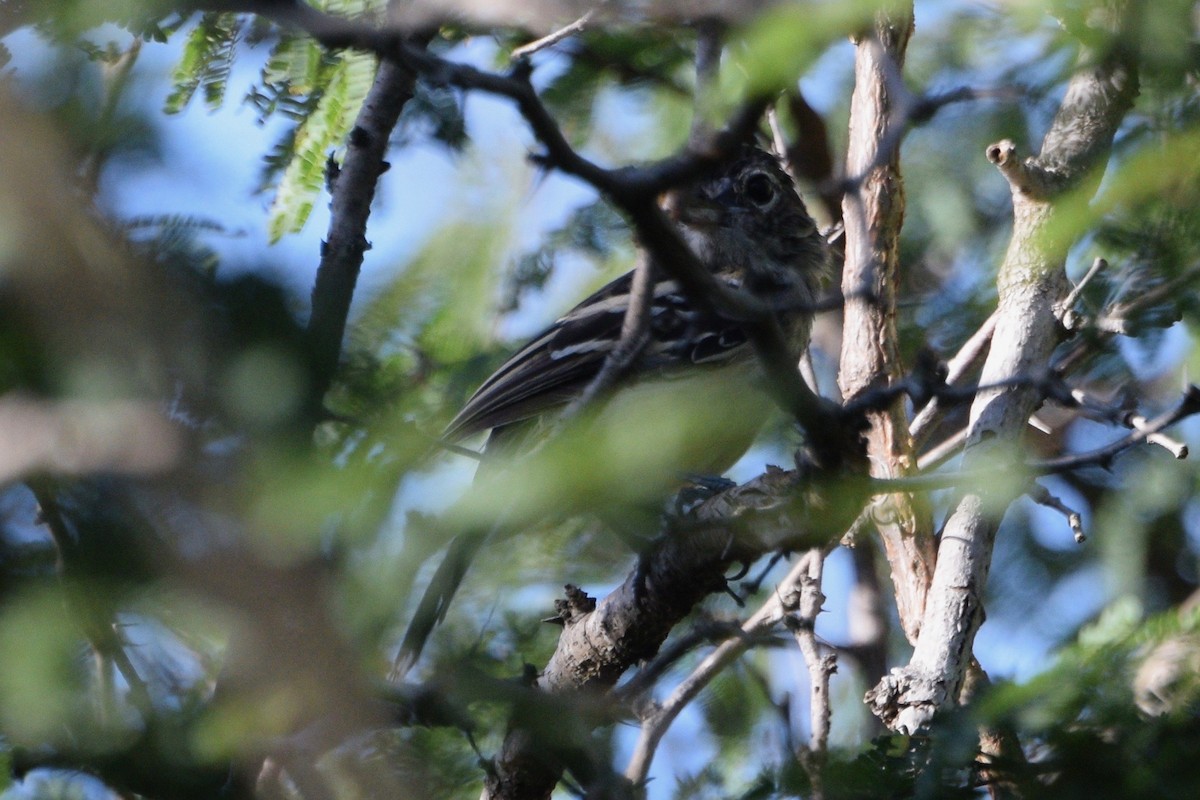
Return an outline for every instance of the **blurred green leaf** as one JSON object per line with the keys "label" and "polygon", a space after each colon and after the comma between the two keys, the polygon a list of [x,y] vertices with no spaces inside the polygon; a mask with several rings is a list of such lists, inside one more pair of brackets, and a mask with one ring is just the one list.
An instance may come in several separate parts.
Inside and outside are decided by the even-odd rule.
{"label": "blurred green leaf", "polygon": [[358,53],[346,53],[334,69],[328,85],[311,113],[297,128],[291,159],[283,173],[268,214],[268,226],[271,242],[278,241],[284,234],[298,232],[307,220],[319,193],[323,190],[328,157],[333,149],[341,146],[370,87],[376,70],[375,56]]}
{"label": "blurred green leaf", "polygon": [[758,16],[735,37],[731,53],[731,65],[722,69],[722,94],[726,99],[736,96],[768,97],[793,85],[826,48],[836,40],[855,35],[866,29],[874,14],[888,5],[887,0],[851,0],[847,2],[819,3],[784,3]]}
{"label": "blurred green leaf", "polygon": [[0,610],[0,660],[5,666],[0,672],[0,722],[7,737],[15,742],[30,746],[60,740],[66,733],[82,698],[79,667],[80,635],[65,613],[61,596],[55,591],[34,592],[12,597]]}
{"label": "blurred green leaf", "polygon": [[504,212],[480,213],[478,221],[458,220],[437,232],[393,280],[372,298],[358,318],[352,337],[352,349],[370,352],[388,351],[406,340],[425,358],[437,364],[455,363],[477,353],[491,333],[494,314],[495,290],[508,247],[508,221]]}
{"label": "blurred green leaf", "polygon": [[167,114],[180,113],[191,101],[197,90],[202,88],[205,103],[211,111],[222,106],[242,27],[242,20],[237,14],[208,12],[201,15],[199,22],[189,35],[179,62],[171,76],[174,87],[165,102],[164,109]]}

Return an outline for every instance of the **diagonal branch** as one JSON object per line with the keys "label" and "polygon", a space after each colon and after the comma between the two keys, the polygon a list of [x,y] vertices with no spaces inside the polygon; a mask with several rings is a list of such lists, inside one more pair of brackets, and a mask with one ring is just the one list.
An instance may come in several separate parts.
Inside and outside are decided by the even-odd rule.
{"label": "diagonal branch", "polygon": [[[843,494],[835,506],[830,503],[834,483],[805,480],[795,472],[774,469],[747,483],[711,498],[679,522],[680,530],[662,539],[618,588],[596,604],[582,603],[574,596],[560,605],[564,627],[555,652],[535,682],[536,688],[551,694],[580,691],[596,692],[610,689],[628,668],[656,652],[670,631],[702,597],[725,588],[724,574],[729,565],[750,560],[777,549],[821,548],[849,525],[860,506]],[[516,727],[509,732],[487,780],[484,797],[494,798],[549,797],[563,766],[547,756],[555,743],[538,741],[535,732]],[[768,602],[742,629],[751,633],[777,623],[785,611],[798,603],[799,587],[790,605]],[[723,642],[706,660],[719,659],[715,671],[744,651],[745,636]],[[635,782],[641,781],[657,740],[638,750],[643,756],[630,765],[627,775]],[[696,692],[711,679],[711,673],[695,677]],[[672,719],[691,697],[681,697],[677,707],[667,713]],[[654,727],[660,737],[670,718]]]}
{"label": "diagonal branch", "polygon": [[391,134],[405,105],[412,97],[415,75],[410,71],[387,60],[381,61],[373,84],[360,110],[348,140],[346,155],[332,182],[331,219],[312,293],[312,310],[308,327],[315,383],[313,395],[317,406],[331,384],[337,368],[350,306],[365,252],[369,245],[366,235],[367,223],[379,178],[388,166],[384,159]]}
{"label": "diagonal branch", "polygon": [[799,559],[766,602],[742,624],[737,636],[729,637],[704,658],[661,704],[655,704],[643,716],[639,739],[625,774],[634,785],[640,785],[647,779],[652,760],[661,739],[682,710],[720,673],[758,641],[763,634],[775,628],[789,613],[799,609],[803,580],[824,557],[824,549],[818,548],[809,551]]}

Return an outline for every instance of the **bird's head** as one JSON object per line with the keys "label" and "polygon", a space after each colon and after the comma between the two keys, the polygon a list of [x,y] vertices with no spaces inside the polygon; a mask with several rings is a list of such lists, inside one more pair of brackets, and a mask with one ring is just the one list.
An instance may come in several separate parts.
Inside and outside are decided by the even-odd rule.
{"label": "bird's head", "polygon": [[673,193],[668,199],[667,211],[679,224],[691,248],[713,272],[740,282],[750,291],[761,294],[800,290],[808,300],[814,299],[819,283],[829,268],[826,243],[788,176],[775,157],[756,147],[745,147],[715,176]]}

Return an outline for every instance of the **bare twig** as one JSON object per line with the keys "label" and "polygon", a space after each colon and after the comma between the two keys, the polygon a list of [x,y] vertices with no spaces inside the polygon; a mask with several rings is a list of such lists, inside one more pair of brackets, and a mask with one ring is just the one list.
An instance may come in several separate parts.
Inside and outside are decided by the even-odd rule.
{"label": "bare twig", "polygon": [[513,50],[509,58],[514,61],[527,58],[535,53],[548,48],[584,30],[597,12],[593,9],[588,11],[576,20],[561,28]]}
{"label": "bare twig", "polygon": [[[704,620],[684,635],[676,637],[664,645],[652,661],[640,668],[632,678],[613,690],[612,695],[614,700],[636,702],[642,695],[653,687],[654,683],[685,656],[704,644],[719,644],[733,637],[744,637],[745,633],[738,623]],[[773,635],[767,632],[756,640],[750,640],[746,646],[751,647],[773,641]]]}
{"label": "bare twig", "polygon": [[1088,271],[1061,302],[1059,309],[1060,319],[1064,327],[1068,330],[1075,330],[1082,322],[1073,309],[1076,303],[1089,283],[1101,272],[1108,268],[1108,263],[1105,259],[1097,257]]}
{"label": "bare twig", "polygon": [[[955,355],[947,364],[946,384],[951,387],[956,386],[984,355],[994,333],[998,316],[994,311],[973,335],[966,341]],[[935,395],[917,414],[910,425],[910,430],[915,442],[923,445],[942,409],[938,399]]]}
{"label": "bare twig", "polygon": [[[1123,401],[1113,405],[1098,400],[1084,390],[1076,388],[1071,393],[1083,415],[1092,419],[1115,425],[1119,425],[1132,430],[1141,430],[1147,427],[1148,421],[1145,417],[1137,413],[1130,403]],[[1156,432],[1151,434],[1145,439],[1148,443],[1156,445],[1168,451],[1176,459],[1187,458],[1189,450],[1187,445],[1161,433]]]}
{"label": "bare twig", "polygon": [[739,657],[763,633],[779,624],[788,612],[799,608],[803,582],[809,572],[813,560],[822,557],[820,550],[811,550],[799,559],[771,596],[741,627],[741,635],[728,639],[716,648],[685,678],[663,702],[644,711],[641,732],[625,774],[636,786],[644,782],[659,742],[679,713],[727,666]]}
{"label": "bare twig", "polygon": [[[1146,437],[1146,442],[1157,445],[1167,450],[1175,459],[1182,459],[1187,458],[1189,451],[1188,445],[1158,432],[1151,432]],[[1129,426],[1138,431],[1145,431],[1149,428],[1151,423],[1144,417],[1133,413],[1127,419]]]}
{"label": "bare twig", "polygon": [[830,676],[837,671],[837,655],[818,641],[815,632],[816,617],[821,612],[825,597],[821,588],[825,553],[818,549],[806,554],[807,569],[800,577],[800,596],[798,608],[787,619],[807,667],[810,687],[810,737],[808,745],[800,754],[800,758],[811,779],[813,800],[823,800],[823,769],[827,751],[831,714],[829,691]]}
{"label": "bare twig", "polygon": [[1028,493],[1031,499],[1036,503],[1059,512],[1065,517],[1072,532],[1076,542],[1082,544],[1087,538],[1083,528],[1081,514],[1068,506],[1059,498],[1051,493],[1046,487],[1033,482]]}
{"label": "bare twig", "polygon": [[1106,466],[1118,455],[1131,447],[1144,441],[1189,416],[1200,413],[1200,388],[1194,385],[1188,385],[1183,397],[1174,407],[1152,419],[1136,424],[1130,434],[1103,447],[1079,454],[1031,462],[1026,466],[1031,474],[1046,474],[1070,471],[1090,466]]}
{"label": "bare twig", "polygon": [[934,446],[923,452],[918,460],[918,468],[923,472],[935,469],[961,451],[966,441],[968,429],[964,426]]}
{"label": "bare twig", "polygon": [[[1200,280],[1200,265],[1194,265],[1176,277],[1143,291],[1126,301],[1119,301],[1114,303],[1091,320],[1083,320],[1078,323],[1079,330],[1092,325],[1101,338],[1106,340],[1116,335],[1130,335],[1133,331],[1129,320],[1131,316],[1167,299]],[[1066,373],[1072,371],[1081,363],[1089,352],[1093,352],[1094,341],[1080,337],[1064,352],[1057,356],[1053,365],[1055,370]]]}
{"label": "bare twig", "polygon": [[[1148,441],[1150,437],[1188,417],[1200,413],[1200,388],[1190,384],[1179,402],[1174,407],[1145,422],[1125,436],[1099,448],[1077,454],[1011,464],[1011,469],[1016,473],[1033,477],[1069,472],[1091,467],[1107,468],[1117,456],[1134,446]],[[939,474],[925,474],[901,478],[872,480],[873,490],[878,492],[897,491],[928,491],[945,488],[968,486],[986,486],[993,480],[997,464],[993,462],[980,469],[967,468],[953,473]]]}
{"label": "bare twig", "polygon": [[1200,265],[1193,265],[1175,278],[1166,281],[1159,285],[1149,288],[1126,301],[1120,302],[1097,317],[1094,324],[1102,331],[1109,334],[1130,334],[1128,319],[1131,315],[1167,299],[1200,280]]}

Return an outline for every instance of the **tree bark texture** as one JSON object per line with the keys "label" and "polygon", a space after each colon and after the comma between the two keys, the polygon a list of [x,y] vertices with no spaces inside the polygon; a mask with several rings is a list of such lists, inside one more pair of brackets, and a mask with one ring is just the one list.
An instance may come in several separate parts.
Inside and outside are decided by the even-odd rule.
{"label": "tree bark texture", "polygon": [[347,153],[335,178],[331,180],[331,220],[312,294],[312,309],[308,330],[312,353],[318,403],[330,385],[337,368],[351,302],[365,252],[369,246],[366,236],[366,226],[379,178],[386,168],[385,157],[390,137],[402,110],[412,95],[416,75],[387,58],[380,62],[374,82],[365,99],[348,138]]}
{"label": "tree bark texture", "polygon": [[[913,24],[912,3],[898,3],[877,15],[871,36],[862,38],[857,45],[854,92],[852,96],[846,174],[860,182],[842,201],[847,237],[842,286],[845,302],[839,385],[846,400],[901,379],[904,373],[897,347],[896,292],[899,279],[899,237],[904,215],[904,192],[899,166],[898,137],[888,135],[891,126],[904,124],[892,86],[897,86]],[[927,501],[920,496],[897,493],[876,498],[872,509],[874,523],[880,532],[891,571],[901,624],[909,640],[915,644],[933,572],[934,554],[931,517]],[[903,398],[899,398],[888,410],[870,413],[867,443],[871,476],[891,479],[911,474],[917,468],[913,444],[906,421]],[[885,142],[893,142],[891,153],[880,153]]]}
{"label": "tree bark texture", "polygon": [[[1014,384],[1014,380],[1042,373],[1063,332],[1056,309],[1069,288],[1064,269],[1069,237],[1064,236],[1063,216],[1094,191],[1114,135],[1137,92],[1136,68],[1118,46],[1104,52],[1083,51],[1079,59],[1082,66],[1069,82],[1065,96],[1038,155],[1021,161],[1012,142],[990,145],[986,154],[1010,183],[1014,210],[1014,230],[998,278],[999,301],[996,329],[980,380],[982,385],[1008,385],[979,392],[971,406],[964,471],[995,468],[995,460],[1020,439],[1030,415],[1043,399],[1035,386]],[[970,662],[974,637],[985,616],[982,601],[1001,510],[1015,498],[1002,489],[967,488],[942,531],[931,591],[913,657],[906,667],[895,669],[867,694],[873,710],[891,729],[912,732],[927,726],[935,712],[957,701]]]}
{"label": "tree bark texture", "polygon": [[[554,653],[534,685],[546,693],[601,692],[611,688],[627,668],[654,655],[671,630],[704,596],[724,589],[726,567],[780,549],[796,550],[816,546],[839,534],[856,514],[855,503],[829,504],[834,488],[824,483],[802,483],[795,472],[772,469],[755,479],[708,500],[688,517],[688,530],[669,535],[646,556],[645,566],[631,572],[623,584],[597,603],[569,586],[567,600],[559,603],[564,629]],[[547,723],[531,714],[531,725],[523,727],[517,714],[485,785],[484,798],[522,799],[549,797],[563,769],[561,730],[537,731]]]}

